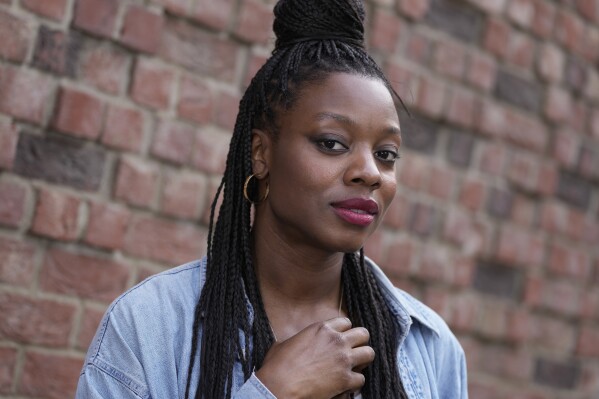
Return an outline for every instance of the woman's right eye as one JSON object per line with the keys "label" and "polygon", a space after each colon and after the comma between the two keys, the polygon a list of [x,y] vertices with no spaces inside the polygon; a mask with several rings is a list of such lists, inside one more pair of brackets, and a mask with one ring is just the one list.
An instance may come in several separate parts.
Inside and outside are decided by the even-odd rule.
{"label": "woman's right eye", "polygon": [[346,148],[343,144],[336,140],[328,139],[323,139],[325,140],[320,140],[318,141],[318,145],[324,149],[330,151],[341,151],[346,149]]}

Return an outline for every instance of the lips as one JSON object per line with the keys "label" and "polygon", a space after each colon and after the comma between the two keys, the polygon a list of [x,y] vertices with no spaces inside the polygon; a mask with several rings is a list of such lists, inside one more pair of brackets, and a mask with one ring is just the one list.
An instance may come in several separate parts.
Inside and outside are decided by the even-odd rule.
{"label": "lips", "polygon": [[333,209],[337,215],[348,223],[360,226],[366,226],[373,222],[378,212],[378,204],[372,199],[352,198],[344,201],[336,202],[332,204]]}

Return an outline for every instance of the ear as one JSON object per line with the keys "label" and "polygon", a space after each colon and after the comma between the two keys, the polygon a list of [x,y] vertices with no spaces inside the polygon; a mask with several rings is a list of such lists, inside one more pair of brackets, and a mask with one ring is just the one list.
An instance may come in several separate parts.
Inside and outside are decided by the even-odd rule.
{"label": "ear", "polygon": [[252,164],[252,172],[259,179],[263,178],[268,175],[271,163],[272,139],[270,133],[264,130],[258,129],[252,129],[252,152],[251,156]]}

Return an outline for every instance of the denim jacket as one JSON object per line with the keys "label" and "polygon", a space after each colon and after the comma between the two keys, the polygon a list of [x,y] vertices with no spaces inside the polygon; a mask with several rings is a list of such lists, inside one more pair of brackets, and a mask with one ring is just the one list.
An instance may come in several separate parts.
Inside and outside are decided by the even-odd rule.
{"label": "denim jacket", "polygon": [[[76,398],[142,398],[184,398],[189,363],[194,309],[206,277],[206,258],[152,276],[123,294],[112,303],[104,316],[88,351],[78,384]],[[467,399],[466,364],[463,350],[443,320],[433,311],[406,293],[394,287],[379,268],[372,261],[368,261],[383,288],[383,293],[391,305],[391,309],[401,328],[401,335],[397,337],[400,343],[397,356],[398,368],[409,399]],[[233,371],[233,397],[237,399],[255,398],[276,399],[254,374],[245,382],[239,361]],[[198,382],[197,372],[191,381],[192,397]],[[194,361],[199,364],[199,353]]]}

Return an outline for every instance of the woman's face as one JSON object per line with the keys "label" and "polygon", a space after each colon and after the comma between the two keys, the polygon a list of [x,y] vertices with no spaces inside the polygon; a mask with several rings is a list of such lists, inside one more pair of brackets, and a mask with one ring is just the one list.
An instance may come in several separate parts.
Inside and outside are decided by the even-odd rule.
{"label": "woman's face", "polygon": [[[278,131],[275,141],[270,134],[261,134],[265,146],[254,148],[254,170],[262,164],[267,168],[270,191],[268,198],[257,207],[256,218],[269,224],[269,230],[291,245],[304,245],[328,252],[350,252],[358,250],[377,227],[396,192],[395,164],[401,141],[398,117],[390,92],[380,80],[346,73],[333,73],[322,82],[306,84],[301,90],[290,110],[280,111],[277,120]],[[265,163],[256,162],[256,153]]]}

